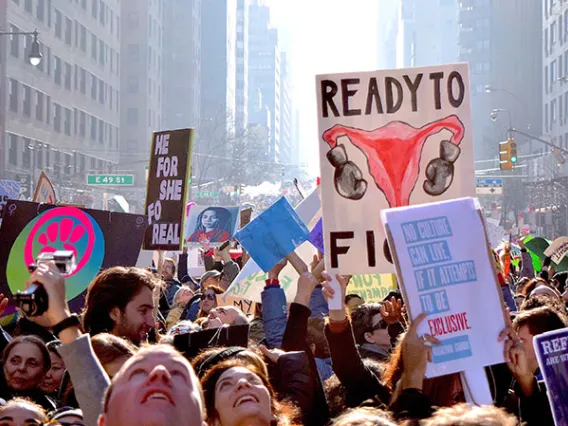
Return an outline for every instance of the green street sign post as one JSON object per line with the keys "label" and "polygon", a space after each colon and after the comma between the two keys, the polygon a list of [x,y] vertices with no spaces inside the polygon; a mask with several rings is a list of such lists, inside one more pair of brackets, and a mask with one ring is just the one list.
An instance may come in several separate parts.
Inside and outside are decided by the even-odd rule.
{"label": "green street sign post", "polygon": [[196,198],[217,198],[219,195],[219,193],[217,192],[196,192],[195,195]]}
{"label": "green street sign post", "polygon": [[87,185],[102,186],[109,186],[113,185],[122,186],[134,186],[134,175],[110,175],[88,174],[87,177]]}

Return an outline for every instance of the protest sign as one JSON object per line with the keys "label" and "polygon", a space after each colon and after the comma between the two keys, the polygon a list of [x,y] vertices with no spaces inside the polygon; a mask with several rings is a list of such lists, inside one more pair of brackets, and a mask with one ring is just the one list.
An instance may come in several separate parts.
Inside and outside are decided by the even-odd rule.
{"label": "protest sign", "polygon": [[182,236],[186,209],[187,187],[190,176],[193,139],[193,129],[183,129],[179,130],[154,132],[151,147],[151,155],[149,165],[145,211],[148,218],[148,226],[144,239],[144,250],[180,250],[182,246]]}
{"label": "protest sign", "polygon": [[533,340],[534,349],[537,356],[540,369],[544,377],[548,398],[556,426],[568,426],[568,401],[566,397],[568,390],[568,329],[564,328],[535,336]]}
{"label": "protest sign", "polygon": [[[254,301],[258,303],[262,303],[261,296],[267,277],[267,273],[263,272],[256,262],[251,258],[243,267],[238,275],[228,288],[225,293],[231,295],[245,299]],[[315,225],[321,216],[321,204],[319,191],[317,188],[305,198],[295,209],[299,217],[303,222],[308,224],[308,230]],[[288,303],[293,302],[297,289],[297,282],[299,275],[289,262],[280,273],[280,284],[285,292]],[[313,256],[316,252],[311,243],[305,242],[295,250],[296,254],[309,265]]]}
{"label": "protest sign", "polygon": [[568,237],[559,237],[553,241],[551,245],[543,253],[548,257],[550,257],[553,262],[557,264],[560,264],[568,252]]}
{"label": "protest sign", "polygon": [[256,303],[253,301],[248,300],[232,296],[225,293],[226,294],[221,295],[217,295],[217,306],[231,306],[236,308],[240,310],[244,313],[248,315],[255,315]]}
{"label": "protest sign", "polygon": [[285,198],[282,197],[240,231],[236,233],[235,237],[263,271],[267,272],[275,265],[308,239],[309,230]]}
{"label": "protest sign", "polygon": [[311,231],[308,239],[320,253],[324,253],[323,226],[323,221],[320,217],[320,219],[315,226]]}
{"label": "protest sign", "polygon": [[398,282],[411,317],[415,318],[422,312],[428,312],[429,316],[421,325],[418,331],[419,336],[427,333],[439,339],[442,343],[432,347],[432,363],[428,363],[426,377],[435,377],[503,362],[503,344],[497,344],[498,335],[505,328],[502,295],[497,279],[494,260],[491,256],[481,214],[473,197],[443,202],[385,210],[381,214],[397,272]]}
{"label": "protest sign", "polygon": [[357,294],[366,302],[382,302],[389,292],[398,288],[394,274],[369,274],[367,275],[356,275],[352,276],[350,283],[347,289],[347,295],[352,294]]}
{"label": "protest sign", "polygon": [[219,245],[233,238],[238,223],[239,215],[239,207],[194,206],[192,206],[186,221],[184,235],[185,245],[201,246],[201,241],[208,241],[211,246]]}
{"label": "protest sign", "polygon": [[246,227],[245,226],[249,223],[250,223],[252,215],[252,207],[248,207],[240,210],[240,228]]}
{"label": "protest sign", "polygon": [[35,202],[42,203],[55,204],[57,203],[57,199],[54,187],[52,183],[44,171],[41,171],[34,194],[32,201]]}
{"label": "protest sign", "polygon": [[10,199],[14,200],[19,198],[20,192],[20,181],[0,180],[0,225],[2,222],[2,218],[4,214],[4,210],[7,202]]}
{"label": "protest sign", "polygon": [[[144,233],[147,225],[144,215],[138,215],[69,207],[65,207],[21,201],[8,201],[4,225],[0,229],[0,292],[13,301],[13,294],[24,288],[25,283],[29,276],[28,265],[34,263],[39,253],[57,250],[72,250],[75,254],[76,268],[66,279],[66,294],[72,309],[76,312],[83,307],[85,290],[94,277],[103,269],[115,266],[134,266],[137,262]],[[6,314],[14,313],[15,305],[9,304]]]}
{"label": "protest sign", "polygon": [[327,75],[317,75],[317,87],[321,178],[323,213],[325,220],[325,262],[328,270],[336,270],[343,274],[370,274],[394,272],[387,253],[384,233],[380,222],[379,213],[382,209],[475,195],[475,188],[468,71],[467,64],[454,64],[429,67]]}
{"label": "protest sign", "polygon": [[491,247],[495,248],[501,244],[504,240],[508,239],[508,235],[504,229],[500,226],[498,221],[487,217],[486,222],[486,228],[487,234],[489,241]]}

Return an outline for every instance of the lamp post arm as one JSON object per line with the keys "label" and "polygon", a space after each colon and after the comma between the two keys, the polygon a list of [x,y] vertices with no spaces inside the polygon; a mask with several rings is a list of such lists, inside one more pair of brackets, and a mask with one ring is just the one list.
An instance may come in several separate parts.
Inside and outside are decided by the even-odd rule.
{"label": "lamp post arm", "polygon": [[514,133],[533,139],[553,148],[557,150],[566,154],[568,154],[568,150],[565,149],[557,146],[550,142],[535,136],[522,131],[517,130],[513,128],[509,128],[508,131],[510,133]]}
{"label": "lamp post arm", "polygon": [[7,35],[35,35],[33,36],[40,34],[36,31],[32,31],[34,32],[0,32],[0,36]]}

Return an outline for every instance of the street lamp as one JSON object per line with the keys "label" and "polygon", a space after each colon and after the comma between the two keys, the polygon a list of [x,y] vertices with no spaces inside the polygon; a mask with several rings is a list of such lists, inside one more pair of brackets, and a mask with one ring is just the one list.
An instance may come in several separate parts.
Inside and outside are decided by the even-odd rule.
{"label": "street lamp", "polygon": [[33,36],[33,40],[30,47],[28,55],[28,60],[32,66],[38,66],[42,59],[42,55],[40,49],[40,45],[38,39],[39,34],[37,30],[32,31],[34,32],[0,32],[0,36],[6,35],[23,36]]}
{"label": "street lamp", "polygon": [[[513,98],[518,104],[518,105],[526,111],[525,105],[517,95],[510,91],[505,89],[499,88],[494,87],[490,85],[485,85],[484,90],[486,93],[501,92],[505,93]],[[529,131],[531,127],[531,126],[529,122],[528,124],[527,122],[526,127]],[[494,121],[496,120],[492,118],[493,122]]]}
{"label": "street lamp", "polygon": [[509,128],[513,127],[512,126],[512,118],[511,113],[508,109],[504,109],[498,108],[500,109],[493,109],[490,113],[489,115],[491,120],[494,122],[496,121],[498,117],[501,112],[507,112],[508,114],[509,124]]}

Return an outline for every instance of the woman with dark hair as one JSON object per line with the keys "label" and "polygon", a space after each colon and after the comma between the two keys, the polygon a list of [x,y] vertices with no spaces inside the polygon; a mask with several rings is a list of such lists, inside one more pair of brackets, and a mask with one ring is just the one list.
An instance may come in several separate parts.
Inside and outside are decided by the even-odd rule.
{"label": "woman with dark hair", "polygon": [[40,405],[48,411],[50,411],[56,408],[55,403],[40,390],[40,386],[46,374],[51,369],[51,361],[49,353],[43,341],[34,336],[20,336],[9,343],[4,350],[2,355],[3,377],[3,382],[0,386],[0,397],[6,400],[16,397],[20,397],[27,398]]}
{"label": "woman with dark hair", "polygon": [[46,346],[50,356],[51,363],[51,367],[45,375],[39,388],[47,395],[55,399],[57,399],[66,370],[64,363],[58,352],[58,348],[62,343],[56,339],[55,341],[49,342]]}
{"label": "woman with dark hair", "polygon": [[231,237],[232,215],[230,211],[221,207],[209,207],[201,212],[198,216],[195,230],[188,240],[191,242],[199,242],[203,240],[207,240],[212,243],[228,241]]}
{"label": "woman with dark hair", "polygon": [[201,381],[205,399],[207,424],[222,426],[235,426],[245,424],[253,424],[259,426],[278,426],[291,425],[291,419],[293,415],[293,409],[285,404],[278,401],[267,376],[257,365],[245,361],[233,359],[221,363],[211,368]]}
{"label": "woman with dark hair", "polygon": [[206,289],[201,296],[200,309],[198,313],[198,318],[206,318],[211,310],[217,307],[217,295],[220,295],[224,293],[224,290],[218,286],[210,285]]}

